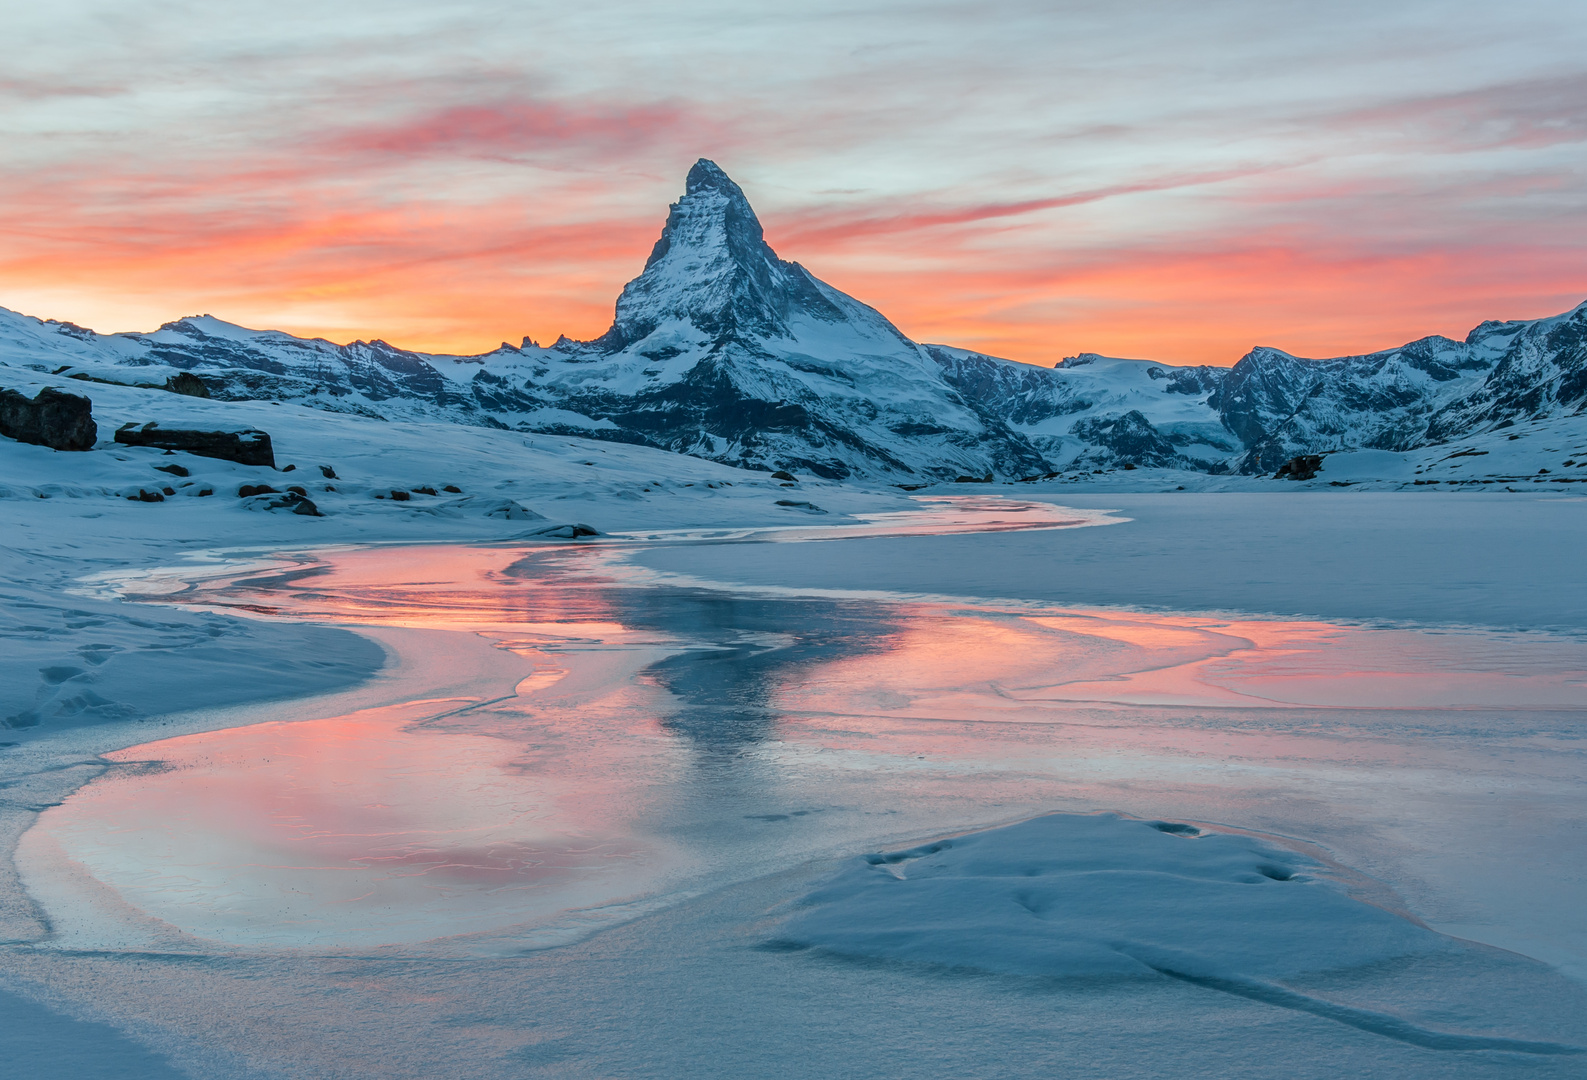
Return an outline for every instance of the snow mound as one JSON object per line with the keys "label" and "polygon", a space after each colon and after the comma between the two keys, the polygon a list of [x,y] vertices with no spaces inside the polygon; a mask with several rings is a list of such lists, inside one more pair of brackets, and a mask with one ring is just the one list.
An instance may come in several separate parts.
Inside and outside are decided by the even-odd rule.
{"label": "snow mound", "polygon": [[[1317,860],[1246,835],[1211,832],[1188,825],[1128,819],[1115,814],[1053,814],[1013,825],[938,841],[907,850],[861,857],[803,901],[803,910],[785,925],[779,946],[814,948],[841,955],[1014,975],[1071,978],[1168,977],[1322,1016],[1407,1042],[1439,1049],[1500,1049],[1526,1053],[1577,1054],[1583,1049],[1561,1043],[1500,1037],[1478,1022],[1479,1033],[1452,1031],[1445,1026],[1460,1010],[1444,1008],[1439,1027],[1426,1027],[1394,1011],[1365,1008],[1310,985],[1338,985],[1342,976],[1431,964],[1460,967],[1474,947],[1351,896],[1333,869]],[[1472,978],[1471,996],[1481,1012],[1482,979]]]}
{"label": "snow mound", "polygon": [[1052,815],[1010,826],[940,841],[903,851],[864,856],[806,901],[813,906],[790,928],[795,939],[835,951],[1018,974],[1078,976],[1138,975],[1166,969],[1197,975],[1232,975],[1277,978],[1437,950],[1445,939],[1401,917],[1352,899],[1335,883],[1320,875],[1322,863],[1243,835],[1211,833],[1186,825],[1133,820],[1113,815]]}

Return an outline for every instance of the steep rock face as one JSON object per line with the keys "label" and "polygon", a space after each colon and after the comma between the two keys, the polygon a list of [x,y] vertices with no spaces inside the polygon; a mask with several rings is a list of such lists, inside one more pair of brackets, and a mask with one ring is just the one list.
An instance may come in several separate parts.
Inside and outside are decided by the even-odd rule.
{"label": "steep rock face", "polygon": [[642,273],[623,289],[608,333],[590,343],[559,342],[545,353],[545,370],[535,373],[536,387],[558,409],[661,447],[755,469],[791,469],[833,478],[861,475],[924,479],[962,474],[1026,475],[1047,465],[1027,440],[951,387],[937,364],[878,312],[819,281],[796,263],[782,261],[764,241],[761,226],[739,187],[710,161],[695,164]]}
{"label": "steep rock face", "polygon": [[1441,442],[1460,437],[1468,432],[1512,424],[1519,420],[1581,414],[1587,410],[1587,302],[1560,316],[1528,322],[1485,322],[1472,331],[1465,344],[1474,355],[1494,358],[1490,374],[1481,382],[1439,408],[1428,424],[1428,441]]}
{"label": "steep rock face", "polygon": [[1083,467],[1129,463],[1225,471],[1225,460],[1242,449],[1207,402],[1228,374],[1228,369],[1205,367],[1174,368],[1149,362],[1085,354],[1067,359],[1052,369],[1040,368],[944,346],[927,346],[928,353],[941,365],[949,382],[967,398],[1023,434],[1056,465]]}
{"label": "steep rock face", "polygon": [[1077,437],[1112,452],[1115,458],[1128,464],[1167,467],[1183,466],[1186,462],[1143,414],[1135,409],[1121,416],[1107,418],[1091,417],[1077,424],[1073,430]]}
{"label": "steep rock face", "polygon": [[765,242],[762,226],[739,186],[712,162],[702,159],[688,171],[685,196],[671,207],[667,221],[639,277],[627,283],[617,301],[614,322],[608,333],[592,344],[604,353],[614,353],[645,339],[668,324],[687,323],[716,341],[734,337],[788,339],[795,335],[789,319],[800,316],[834,324],[843,322],[847,314],[823,294],[823,287],[801,266],[781,260]]}
{"label": "steep rock face", "polygon": [[1208,402],[1247,449],[1238,466],[1243,473],[1270,473],[1297,454],[1356,448],[1405,450],[1425,442],[1429,420],[1439,406],[1483,374],[1492,363],[1463,344],[1443,337],[1429,337],[1399,348],[1367,355],[1308,361],[1272,348],[1255,348],[1237,363]]}

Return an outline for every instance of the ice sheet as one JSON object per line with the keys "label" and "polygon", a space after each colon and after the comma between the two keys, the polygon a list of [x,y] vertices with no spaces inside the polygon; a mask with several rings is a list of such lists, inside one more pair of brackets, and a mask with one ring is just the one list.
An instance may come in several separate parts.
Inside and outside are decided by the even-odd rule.
{"label": "ice sheet", "polygon": [[[1583,780],[1581,641],[1568,634],[1089,607],[1055,601],[1033,575],[1008,599],[942,598],[940,586],[889,594],[861,559],[835,588],[802,587],[807,552],[931,539],[679,545],[707,562],[753,547],[784,559],[772,587],[702,587],[624,563],[679,542],[675,534],[595,546],[520,544],[314,549],[234,567],[202,562],[173,574],[102,574],[95,587],[278,622],[370,627],[395,656],[385,675],[404,694],[287,724],[234,726],[135,748],[26,835],[25,869],[48,930],[6,962],[65,1001],[88,1002],[184,1067],[208,1076],[968,1075],[995,1045],[1004,1075],[1269,1076],[1277,1053],[1289,1076],[1572,1076],[1579,1057],[1474,1048],[1471,1038],[1574,1045],[1584,1007],[1579,985],[1544,966],[1587,972],[1587,886],[1574,862]],[[790,901],[821,887],[856,856],[1053,812],[1123,811],[1235,837],[1253,829],[1280,859],[1315,859],[1403,933],[1402,909],[1429,925],[1397,959],[1345,969],[1246,967],[1066,987],[1044,975],[965,972],[831,950],[785,951]],[[1187,874],[1154,856],[1125,870],[1176,883],[1141,895],[1149,939]],[[965,574],[1021,583],[997,562],[1034,532],[984,536]],[[1200,904],[1197,926],[1229,932],[1228,908]],[[1491,990],[1482,1016],[1454,989],[1474,979]],[[547,837],[627,846],[552,851]],[[505,661],[479,667],[450,640]],[[1526,954],[1455,945],[1448,932]]]}

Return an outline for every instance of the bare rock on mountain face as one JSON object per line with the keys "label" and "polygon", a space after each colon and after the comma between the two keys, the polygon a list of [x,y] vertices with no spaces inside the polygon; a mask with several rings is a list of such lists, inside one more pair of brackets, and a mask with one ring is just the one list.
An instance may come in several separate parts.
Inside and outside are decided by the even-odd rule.
{"label": "bare rock on mountain face", "polygon": [[90,399],[84,396],[67,393],[52,387],[45,387],[32,400],[16,390],[0,390],[0,434],[21,442],[45,446],[62,451],[86,451],[92,449],[97,437],[97,427],[92,418]]}
{"label": "bare rock on mountain face", "polygon": [[245,465],[275,467],[271,437],[267,433],[252,429],[225,431],[210,431],[162,428],[155,422],[140,426],[130,423],[118,429],[114,437],[117,443],[133,446],[147,446],[190,453],[201,456],[230,461]]}
{"label": "bare rock on mountain face", "polygon": [[207,385],[198,377],[190,372],[178,372],[168,378],[164,386],[167,391],[181,395],[206,399],[211,396]]}
{"label": "bare rock on mountain face", "polygon": [[1292,458],[1282,465],[1275,474],[1275,479],[1289,479],[1299,481],[1314,479],[1321,467],[1323,459],[1321,455],[1301,455]]}

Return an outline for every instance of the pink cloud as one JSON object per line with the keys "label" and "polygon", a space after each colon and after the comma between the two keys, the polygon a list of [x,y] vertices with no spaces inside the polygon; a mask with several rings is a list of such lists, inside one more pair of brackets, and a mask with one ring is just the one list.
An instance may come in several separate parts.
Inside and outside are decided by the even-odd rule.
{"label": "pink cloud", "polygon": [[832,244],[863,237],[914,233],[946,226],[959,226],[1035,213],[1046,210],[1080,206],[1128,195],[1204,186],[1260,175],[1274,170],[1263,168],[1234,168],[1195,173],[1174,174],[1029,200],[976,204],[936,209],[921,206],[909,210],[899,199],[865,208],[834,211],[815,208],[779,218],[777,236],[787,244]]}
{"label": "pink cloud", "polygon": [[1587,141],[1587,74],[1575,73],[1568,75],[1515,81],[1450,93],[1410,98],[1334,114],[1325,123],[1337,129],[1387,133],[1447,152],[1459,152],[1479,148],[1511,148],[1528,149]]}
{"label": "pink cloud", "polygon": [[334,133],[321,140],[322,147],[333,152],[375,152],[383,154],[507,158],[550,152],[564,158],[586,153],[598,153],[603,157],[629,152],[683,132],[705,136],[710,125],[683,107],[669,104],[621,106],[606,103],[521,100],[505,100],[488,103],[458,104],[386,124],[375,124]]}

